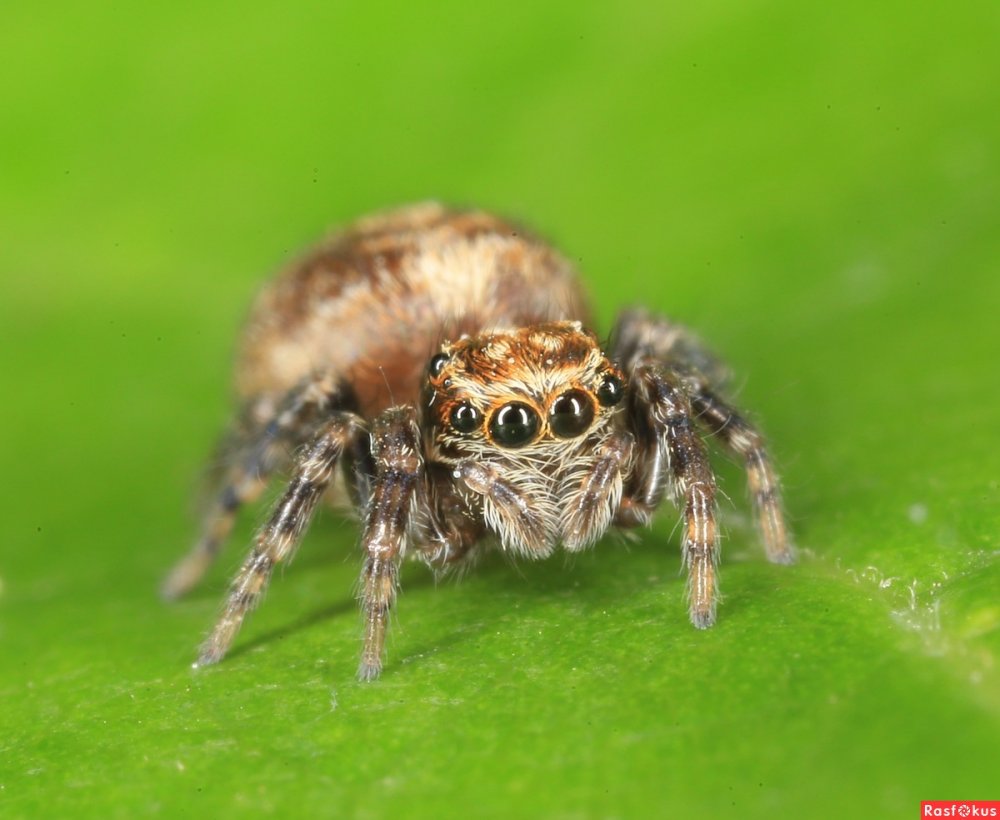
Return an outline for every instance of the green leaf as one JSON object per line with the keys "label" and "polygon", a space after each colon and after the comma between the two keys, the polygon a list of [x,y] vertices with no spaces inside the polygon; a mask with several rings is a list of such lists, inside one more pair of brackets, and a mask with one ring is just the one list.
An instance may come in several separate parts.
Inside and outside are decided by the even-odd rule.
{"label": "green leaf", "polygon": [[[921,800],[996,798],[1000,722],[1000,472],[997,308],[1000,304],[998,25],[991,3],[957,3],[939,11],[895,3],[818,6],[779,3],[548,5],[279,8],[245,3],[103,9],[64,2],[5,10],[0,81],[0,354],[7,398],[1,409],[5,507],[0,530],[0,816],[25,817],[189,815],[917,817]],[[383,679],[368,686],[354,681],[361,632],[353,595],[358,568],[355,524],[324,514],[219,667],[192,671],[194,654],[265,506],[245,515],[221,564],[192,597],[169,607],[155,597],[159,581],[195,532],[188,503],[228,408],[228,360],[241,318],[260,281],[331,225],[373,209],[429,197],[499,209],[537,227],[580,266],[605,333],[619,307],[639,303],[688,323],[732,365],[736,398],[764,427],[781,470],[802,560],[788,569],[763,560],[738,469],[719,458],[725,527],[720,623],[705,633],[687,625],[673,510],[631,544],[610,538],[577,559],[510,565],[495,554],[462,581],[437,584],[423,566],[407,564]]]}

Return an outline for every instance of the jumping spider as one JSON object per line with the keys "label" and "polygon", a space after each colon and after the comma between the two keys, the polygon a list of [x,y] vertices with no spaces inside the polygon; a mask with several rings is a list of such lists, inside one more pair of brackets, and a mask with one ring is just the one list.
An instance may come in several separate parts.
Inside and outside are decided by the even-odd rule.
{"label": "jumping spider", "polygon": [[722,370],[683,327],[639,310],[621,315],[606,353],[586,325],[584,300],[571,267],[556,251],[492,215],[424,204],[361,220],[301,259],[261,293],[251,314],[238,359],[235,383],[244,408],[223,447],[223,472],[200,538],[166,581],[163,593],[172,598],[192,588],[218,554],[241,506],[258,498],[276,471],[292,466],[291,479],[233,581],[224,612],[200,651],[198,666],[224,657],[247,613],[259,603],[276,563],[289,559],[340,464],[345,479],[338,500],[352,504],[363,522],[360,593],[365,635],[358,678],[369,681],[380,674],[388,613],[395,601],[399,563],[408,551],[438,570],[456,566],[492,536],[506,552],[531,558],[547,557],[559,543],[570,552],[585,549],[611,528],[645,526],[666,496],[684,508],[683,558],[689,572],[689,620],[700,629],[716,621],[718,540],[715,481],[700,429],[744,464],[769,560],[789,564],[794,554],[781,510],[777,480],[758,430],[718,394]]}

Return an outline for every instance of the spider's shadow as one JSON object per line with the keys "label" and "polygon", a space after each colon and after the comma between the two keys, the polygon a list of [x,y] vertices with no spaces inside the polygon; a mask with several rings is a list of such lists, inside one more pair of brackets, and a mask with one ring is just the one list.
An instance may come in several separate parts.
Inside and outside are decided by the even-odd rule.
{"label": "spider's shadow", "polygon": [[[357,616],[359,607],[356,599],[352,597],[318,608],[297,618],[290,622],[257,635],[236,645],[227,653],[227,657],[234,658],[258,648],[293,635],[310,627],[341,616]],[[427,567],[415,567],[408,574],[405,569],[401,587],[408,591],[424,589],[430,587],[455,585],[463,580],[447,577],[440,581]],[[504,571],[506,562],[488,554],[473,571],[478,575],[492,575]],[[434,650],[459,641],[462,635],[458,629],[434,642]],[[302,562],[307,568],[329,563],[329,559],[315,558]],[[432,650],[417,650],[414,654],[422,654]]]}
{"label": "spider's shadow", "polygon": [[356,603],[353,599],[348,601],[342,601],[313,611],[297,618],[289,623],[259,634],[245,641],[236,644],[227,654],[228,658],[236,658],[259,647],[263,647],[275,641],[279,641],[311,626],[333,618],[358,611]]}

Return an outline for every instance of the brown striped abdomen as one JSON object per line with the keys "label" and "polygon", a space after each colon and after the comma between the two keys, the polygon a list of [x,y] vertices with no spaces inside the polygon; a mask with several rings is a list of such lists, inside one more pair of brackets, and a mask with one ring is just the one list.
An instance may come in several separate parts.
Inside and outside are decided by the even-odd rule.
{"label": "brown striped abdomen", "polygon": [[478,211],[455,211],[430,203],[400,209],[355,223],[288,268],[258,295],[244,335],[237,364],[237,390],[243,398],[279,397],[311,373],[325,371],[342,377],[356,391],[360,413],[369,418],[391,404],[417,404],[427,362],[443,341],[486,330],[512,328],[552,321],[589,319],[585,301],[570,263],[547,245],[497,217]]}

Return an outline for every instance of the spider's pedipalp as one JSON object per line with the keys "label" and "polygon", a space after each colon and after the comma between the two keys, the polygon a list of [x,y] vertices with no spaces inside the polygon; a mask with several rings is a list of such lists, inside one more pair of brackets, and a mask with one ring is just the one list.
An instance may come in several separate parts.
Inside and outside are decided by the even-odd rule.
{"label": "spider's pedipalp", "polygon": [[564,545],[568,551],[579,551],[593,544],[607,531],[621,505],[623,492],[623,480],[630,468],[635,442],[633,435],[626,431],[617,431],[595,449],[595,459],[575,485],[567,488],[566,519],[563,524]]}
{"label": "spider's pedipalp", "polygon": [[555,546],[550,526],[554,514],[548,499],[536,497],[526,488],[506,477],[496,465],[467,459],[456,466],[454,476],[467,489],[482,499],[484,519],[488,528],[498,536],[504,548],[528,557],[544,557],[550,554]]}

